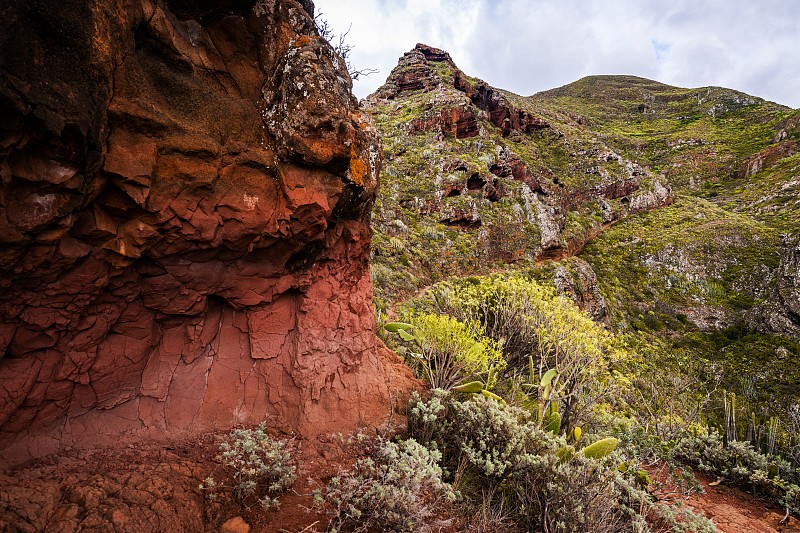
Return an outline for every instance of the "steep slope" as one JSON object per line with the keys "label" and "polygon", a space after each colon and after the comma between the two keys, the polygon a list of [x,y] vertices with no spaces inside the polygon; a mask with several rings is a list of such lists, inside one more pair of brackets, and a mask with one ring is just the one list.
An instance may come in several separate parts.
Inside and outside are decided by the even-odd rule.
{"label": "steep slope", "polygon": [[[0,462],[11,462],[69,447],[147,438],[160,439],[270,420],[271,425],[308,436],[384,422],[391,401],[386,385],[393,361],[381,352],[374,331],[368,261],[370,243],[369,218],[381,162],[379,139],[368,117],[358,110],[344,63],[316,32],[312,2],[291,0],[238,2],[170,1],[70,1],[5,4],[0,58],[0,176]],[[408,373],[394,371],[393,387],[407,386]]]}
{"label": "steep slope", "polygon": [[[583,113],[589,125],[625,153],[668,177],[682,200],[672,208],[627,223],[615,233],[605,236],[587,250],[587,260],[625,279],[614,288],[615,292],[644,291],[629,300],[646,303],[628,316],[663,311],[655,308],[667,306],[669,315],[684,315],[701,330],[722,330],[742,322],[749,329],[770,333],[798,334],[798,322],[790,290],[777,288],[795,286],[796,274],[785,274],[795,252],[793,235],[800,225],[797,152],[797,113],[757,98],[723,88],[680,89],[637,78],[600,76],[583,80],[531,97],[540,105]],[[636,244],[624,244],[635,238]]]}
{"label": "steep slope", "polygon": [[394,301],[435,280],[507,268],[548,279],[601,320],[656,353],[668,351],[703,360],[708,379],[738,393],[760,419],[785,414],[788,407],[800,400],[800,313],[800,271],[797,264],[800,223],[799,112],[752,96],[719,87],[684,89],[630,76],[595,76],[526,98],[492,87],[459,71],[446,52],[419,45],[401,58],[385,84],[363,104],[374,116],[384,141],[385,174],[374,217],[373,279],[379,308],[390,307]]}
{"label": "steep slope", "polygon": [[[510,263],[533,265],[537,261],[574,255],[592,237],[613,221],[672,202],[673,194],[668,180],[626,157],[585,126],[585,119],[573,113],[536,105],[535,100],[524,100],[461,73],[447,53],[421,44],[403,56],[385,84],[363,104],[373,115],[384,139],[385,182],[374,213],[373,277],[379,297],[389,300],[442,277],[481,271]],[[394,266],[399,263],[407,267],[399,272]]]}

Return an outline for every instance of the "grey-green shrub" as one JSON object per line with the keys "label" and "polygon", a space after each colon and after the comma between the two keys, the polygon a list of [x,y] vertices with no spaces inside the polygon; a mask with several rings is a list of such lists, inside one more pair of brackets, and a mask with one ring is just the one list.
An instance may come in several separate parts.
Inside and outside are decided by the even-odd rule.
{"label": "grey-green shrub", "polygon": [[678,441],[672,452],[675,459],[692,465],[701,470],[726,477],[728,483],[739,486],[766,497],[782,505],[791,512],[800,512],[800,473],[791,463],[777,456],[759,453],[749,442],[733,441],[725,444],[719,434],[713,431],[707,434],[686,436]]}
{"label": "grey-green shrub", "polygon": [[[649,495],[638,486],[637,469],[622,472],[618,470],[620,459],[617,452],[611,453],[611,446],[603,446],[605,452],[591,459],[578,453],[558,453],[570,447],[565,439],[542,429],[532,421],[530,413],[521,409],[504,405],[477,395],[463,402],[462,395],[436,389],[427,400],[414,394],[409,406],[409,434],[440,454],[443,465],[466,500],[464,508],[484,516],[496,513],[521,531],[531,531],[611,533],[637,531],[644,533],[650,531],[645,518],[653,504]],[[708,523],[701,517],[691,515],[692,523]],[[668,524],[668,515],[662,522]]]}
{"label": "grey-green shrub", "polygon": [[417,395],[412,396],[409,411],[409,435],[442,452],[446,466],[453,471],[457,470],[481,478],[483,484],[497,484],[508,474],[520,455],[524,453],[532,434],[533,426],[529,421],[529,413],[516,407],[509,407],[478,394],[468,401],[459,401],[455,395],[438,389],[428,400],[423,400]]}
{"label": "grey-green shrub", "polygon": [[515,508],[520,509],[517,518],[517,524],[527,531],[594,532],[600,533],[630,531],[633,515],[629,512],[642,497],[640,493],[628,492],[628,486],[624,483],[621,475],[612,468],[576,454],[568,461],[562,461],[553,453],[527,454],[521,457],[506,484]]}
{"label": "grey-green shrub", "polygon": [[[236,500],[248,507],[257,503],[266,508],[279,507],[279,502],[276,496],[291,487],[296,478],[296,467],[290,452],[290,441],[283,439],[276,439],[267,434],[264,423],[253,429],[234,429],[220,445],[220,453],[218,457],[227,473],[233,480],[232,490]],[[208,477],[200,486],[212,500],[217,498],[217,491],[225,487],[212,477]]]}
{"label": "grey-green shrub", "polygon": [[433,520],[443,506],[455,500],[456,496],[450,485],[442,481],[442,471],[438,463],[442,455],[435,450],[431,450],[411,439],[398,442],[356,436],[356,446],[360,451],[360,456],[351,469],[342,471],[330,481],[326,488],[315,493],[315,497],[318,507],[325,509],[333,515],[331,531],[339,531],[343,528],[356,531],[414,531],[422,524]]}

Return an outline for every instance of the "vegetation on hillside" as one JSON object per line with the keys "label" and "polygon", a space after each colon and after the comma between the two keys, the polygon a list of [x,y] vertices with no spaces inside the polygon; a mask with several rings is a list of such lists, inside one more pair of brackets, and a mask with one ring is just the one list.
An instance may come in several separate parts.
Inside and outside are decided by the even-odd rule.
{"label": "vegetation on hillside", "polygon": [[[799,276],[791,271],[793,238],[800,229],[799,112],[724,88],[681,89],[629,76],[595,76],[527,98],[492,88],[513,109],[539,118],[549,126],[531,132],[502,130],[457,87],[457,78],[474,88],[483,83],[458,72],[456,66],[438,59],[425,62],[438,84],[370,100],[368,106],[385,138],[383,184],[374,213],[373,275],[379,324],[401,320],[382,335],[432,387],[442,388],[410,405],[409,437],[438,454],[443,480],[462,498],[452,504],[478,529],[490,520],[499,530],[598,531],[702,531],[714,528],[702,518],[654,503],[648,494],[649,480],[640,466],[657,461],[704,470],[797,512],[800,451],[800,330],[786,297]],[[436,125],[436,116],[455,106],[474,107],[478,134],[461,139]],[[610,438],[619,445],[600,461],[585,458],[582,448]],[[436,337],[458,336],[460,351],[439,350]],[[462,356],[474,364],[459,363],[458,379],[436,377]]]}

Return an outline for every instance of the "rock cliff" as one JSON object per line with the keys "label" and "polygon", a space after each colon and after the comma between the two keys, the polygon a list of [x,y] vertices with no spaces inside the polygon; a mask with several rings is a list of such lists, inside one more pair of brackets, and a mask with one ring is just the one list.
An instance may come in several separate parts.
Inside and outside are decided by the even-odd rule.
{"label": "rock cliff", "polygon": [[312,1],[67,0],[36,2],[7,1],[2,9],[0,66],[0,459],[14,462],[69,446],[144,438],[165,438],[262,421],[308,436],[384,422],[392,388],[408,387],[410,377],[375,338],[368,264],[370,241],[369,217],[381,164],[379,140],[370,119],[358,110],[345,64],[316,32]]}
{"label": "rock cliff", "polygon": [[[361,105],[373,115],[384,141],[385,179],[374,215],[373,277],[378,298],[388,304],[399,294],[413,294],[419,287],[445,277],[502,268],[512,263],[520,267],[574,255],[610,224],[634,214],[667,205],[675,199],[668,178],[639,164],[589,127],[585,118],[497,88],[460,70],[446,51],[419,43],[401,57],[383,85]],[[589,275],[592,268],[585,266],[584,274]]]}

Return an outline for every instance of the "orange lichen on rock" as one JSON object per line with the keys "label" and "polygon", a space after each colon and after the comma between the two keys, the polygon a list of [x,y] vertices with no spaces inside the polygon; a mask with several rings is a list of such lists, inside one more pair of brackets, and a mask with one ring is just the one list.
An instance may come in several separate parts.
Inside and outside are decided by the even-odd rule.
{"label": "orange lichen on rock", "polygon": [[312,36],[302,35],[296,39],[292,42],[292,46],[296,48],[299,48],[303,46],[307,45],[312,42]]}
{"label": "orange lichen on rock", "polygon": [[354,142],[351,146],[350,155],[349,176],[351,181],[358,186],[364,186],[365,182],[365,176],[367,173],[367,165],[362,161],[357,147],[358,143]]}

